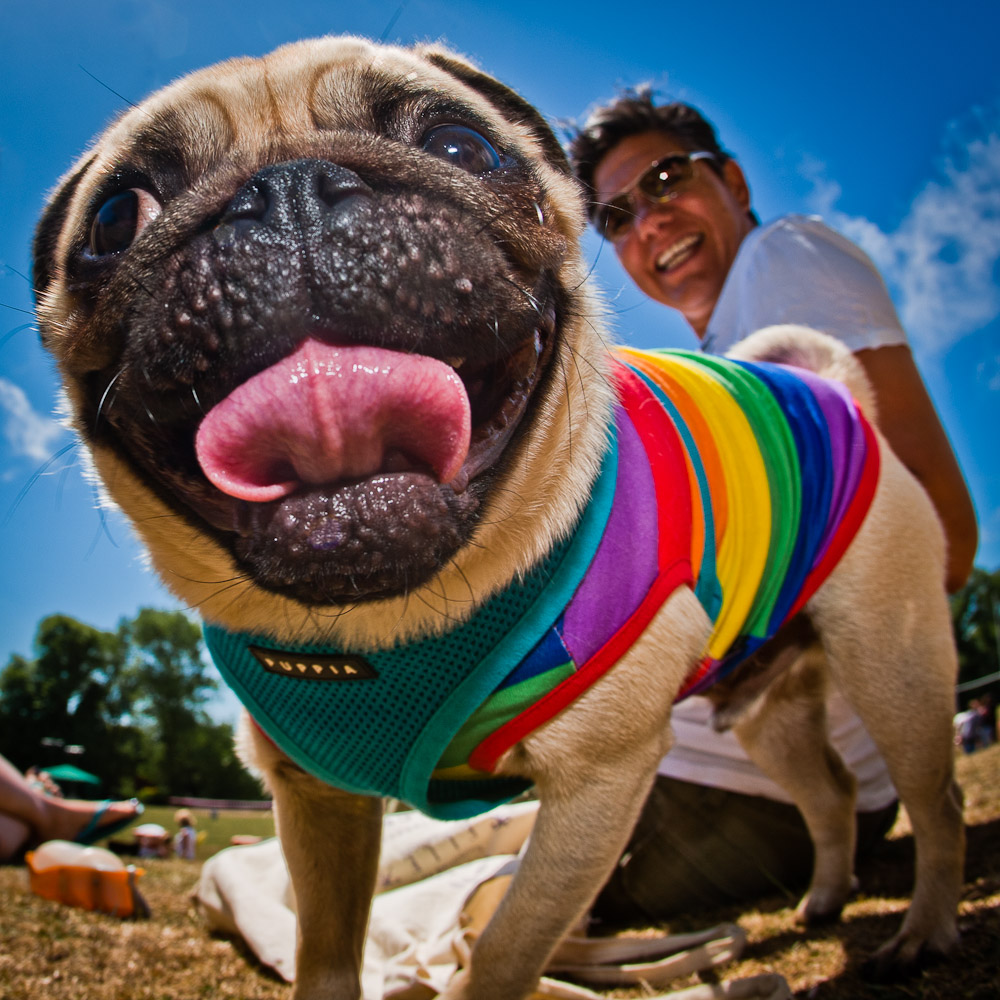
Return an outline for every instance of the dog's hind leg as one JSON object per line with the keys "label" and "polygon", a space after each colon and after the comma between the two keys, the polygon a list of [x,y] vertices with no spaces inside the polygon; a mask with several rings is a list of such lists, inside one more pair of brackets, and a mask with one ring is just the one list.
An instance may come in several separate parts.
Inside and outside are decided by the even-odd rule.
{"label": "dog's hind leg", "polygon": [[836,918],[854,887],[853,870],[856,834],[855,817],[855,779],[829,741],[826,719],[826,666],[821,648],[808,648],[735,725],[733,730],[753,762],[787,792],[802,814],[814,846],[814,859],[811,883],[798,908],[798,916],[809,924]]}
{"label": "dog's hind leg", "polygon": [[360,974],[370,908],[376,882],[383,809],[382,800],[350,794],[332,787],[307,774],[258,732],[253,735],[253,765],[262,771],[273,795],[277,831],[295,894],[298,932],[293,1000],[357,1000],[361,997]]}
{"label": "dog's hind leg", "polygon": [[823,640],[832,676],[860,716],[882,754],[913,829],[916,852],[915,891],[900,932],[877,953],[874,972],[884,975],[913,965],[923,951],[948,952],[957,942],[956,914],[963,872],[964,846],[961,794],[954,780],[953,715],[957,664],[948,604],[943,585],[943,540],[928,499],[884,448],[882,482],[868,519],[833,575],[810,603],[809,612]]}

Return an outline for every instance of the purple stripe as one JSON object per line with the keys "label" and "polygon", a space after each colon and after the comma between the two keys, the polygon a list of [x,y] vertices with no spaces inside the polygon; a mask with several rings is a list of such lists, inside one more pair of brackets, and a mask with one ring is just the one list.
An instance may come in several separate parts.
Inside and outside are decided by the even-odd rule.
{"label": "purple stripe", "polygon": [[578,666],[587,661],[624,623],[643,600],[656,578],[658,567],[658,538],[655,487],[645,450],[635,428],[620,407],[617,412],[619,454],[615,497],[604,535],[590,567],[565,612],[563,641]]}
{"label": "purple stripe", "polygon": [[833,486],[827,524],[815,557],[816,563],[822,558],[855,493],[864,468],[866,453],[865,440],[854,401],[848,389],[841,383],[827,380],[805,369],[793,368],[794,373],[810,386],[825,418],[829,429],[833,477]]}

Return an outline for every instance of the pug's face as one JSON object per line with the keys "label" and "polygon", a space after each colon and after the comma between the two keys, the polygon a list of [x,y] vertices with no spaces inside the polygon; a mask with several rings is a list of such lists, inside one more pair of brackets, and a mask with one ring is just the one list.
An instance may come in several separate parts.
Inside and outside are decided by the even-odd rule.
{"label": "pug's face", "polygon": [[534,456],[531,434],[570,430],[551,394],[566,395],[588,312],[576,242],[583,224],[580,200],[558,144],[538,114],[510,91],[447,52],[377,47],[356,39],[324,39],[285,47],[260,60],[235,60],[186,77],[129,112],[108,130],[53,196],[36,235],[35,281],[43,339],[58,361],[78,429],[109,492],[134,520],[168,586],[226,620],[222,607],[244,604],[237,618],[248,618],[247,591],[263,591],[300,608],[327,608],[410,595],[452,565],[461,571],[464,552],[512,508],[501,494],[557,471],[561,460]]}

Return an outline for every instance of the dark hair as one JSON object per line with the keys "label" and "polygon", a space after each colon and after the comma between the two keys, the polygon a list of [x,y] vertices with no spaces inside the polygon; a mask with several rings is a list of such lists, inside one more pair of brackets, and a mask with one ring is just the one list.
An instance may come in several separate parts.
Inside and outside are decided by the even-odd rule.
{"label": "dark hair", "polygon": [[601,159],[614,147],[629,136],[646,132],[663,132],[676,140],[688,151],[703,150],[712,153],[715,158],[707,162],[721,177],[724,164],[733,157],[720,144],[714,126],[695,108],[680,101],[655,105],[651,85],[637,87],[624,90],[613,100],[592,110],[583,125],[569,141],[569,154],[574,174],[584,185],[591,210],[593,206],[594,172]]}

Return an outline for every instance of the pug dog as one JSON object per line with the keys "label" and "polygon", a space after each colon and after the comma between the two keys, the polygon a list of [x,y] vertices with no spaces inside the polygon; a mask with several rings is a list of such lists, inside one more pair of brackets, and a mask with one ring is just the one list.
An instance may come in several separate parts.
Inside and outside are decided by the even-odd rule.
{"label": "pug dog", "polygon": [[[483,810],[533,785],[542,800],[536,826],[514,882],[445,997],[504,1000],[529,997],[562,935],[581,917],[620,856],[669,741],[670,705],[752,652],[752,667],[723,679],[717,701],[755,761],[790,791],[816,843],[815,872],[801,911],[808,920],[836,915],[852,890],[853,784],[823,731],[823,688],[842,688],[878,744],[912,821],[917,847],[915,895],[899,932],[877,955],[889,972],[954,946],[963,856],[962,803],[952,775],[951,722],[956,665],[943,582],[943,535],[926,496],[844,392],[814,378],[785,383],[789,370],[729,362],[709,372],[696,357],[615,351],[580,248],[584,204],[557,139],[534,107],[463,59],[438,47],[398,48],[349,37],[289,44],[261,59],[235,59],[182,78],[121,115],[59,184],[36,230],[34,276],[42,341],[56,358],[73,422],[108,498],[128,514],[166,586],[201,613],[215,662],[248,709],[242,751],[268,784],[299,910],[296,1000],[354,999],[376,871],[383,797],[397,797],[446,819]],[[788,487],[802,531],[786,538],[787,518],[758,488],[771,465],[744,463],[743,418],[722,404],[682,427],[696,385],[749,392],[766,436],[771,403],[812,389],[845,421],[868,464],[837,502],[860,512],[819,575],[762,632],[726,603],[753,578],[771,596],[746,598],[751,610],[780,605],[774,574],[795,564],[816,511],[818,473]],[[775,357],[844,378],[862,402],[867,388],[845,349],[815,333],[769,330],[739,348],[743,359]],[[716,459],[698,458],[695,437],[715,434],[714,458],[737,463],[725,501],[710,497]],[[736,654],[711,647],[726,617]],[[740,531],[757,568],[734,561]]]}

